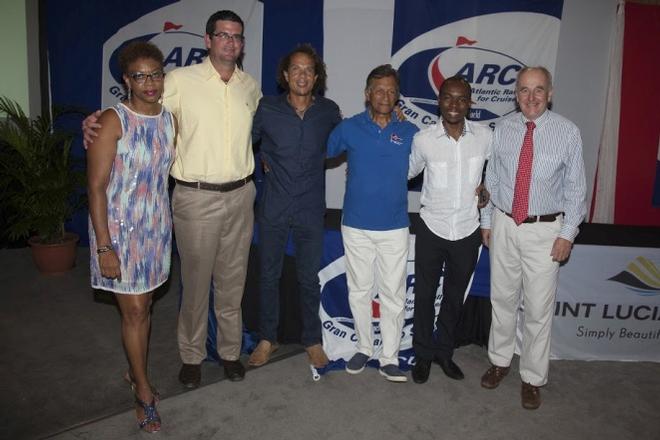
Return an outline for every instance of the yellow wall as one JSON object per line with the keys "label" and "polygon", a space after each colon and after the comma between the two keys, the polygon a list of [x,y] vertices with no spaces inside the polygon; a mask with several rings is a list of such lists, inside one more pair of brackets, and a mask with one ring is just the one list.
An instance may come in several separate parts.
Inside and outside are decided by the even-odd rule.
{"label": "yellow wall", "polygon": [[8,97],[18,102],[27,113],[31,113],[29,105],[27,38],[26,13],[26,0],[0,0],[0,61],[0,95]]}

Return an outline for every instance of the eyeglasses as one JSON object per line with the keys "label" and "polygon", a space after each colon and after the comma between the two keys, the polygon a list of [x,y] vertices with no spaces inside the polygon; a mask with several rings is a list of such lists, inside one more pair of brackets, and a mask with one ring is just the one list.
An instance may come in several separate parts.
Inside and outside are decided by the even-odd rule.
{"label": "eyeglasses", "polygon": [[220,31],[222,32],[217,32],[212,34],[213,37],[217,37],[222,41],[227,41],[232,40],[236,43],[243,43],[245,39],[244,35],[238,34],[231,34],[224,32]]}
{"label": "eyeglasses", "polygon": [[165,74],[162,70],[158,70],[149,74],[141,72],[132,73],[132,74],[128,75],[135,81],[139,84],[144,84],[149,78],[154,82],[159,82],[163,80]]}

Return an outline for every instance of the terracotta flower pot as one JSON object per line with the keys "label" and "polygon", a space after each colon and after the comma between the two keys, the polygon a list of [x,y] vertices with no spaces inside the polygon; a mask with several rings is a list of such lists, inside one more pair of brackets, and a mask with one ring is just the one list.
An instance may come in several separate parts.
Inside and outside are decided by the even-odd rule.
{"label": "terracotta flower pot", "polygon": [[45,274],[54,274],[63,273],[73,268],[75,264],[76,256],[76,248],[79,238],[78,234],[66,232],[63,243],[53,244],[42,244],[38,237],[33,237],[27,240],[32,250],[32,254],[33,260],[39,271]]}

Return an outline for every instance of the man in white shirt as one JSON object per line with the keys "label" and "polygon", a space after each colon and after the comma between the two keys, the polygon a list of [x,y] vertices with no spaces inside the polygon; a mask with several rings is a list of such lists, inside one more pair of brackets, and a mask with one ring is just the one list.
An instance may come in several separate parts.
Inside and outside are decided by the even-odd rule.
{"label": "man in white shirt", "polygon": [[[489,158],[492,133],[489,128],[466,119],[471,103],[471,87],[463,77],[454,76],[445,80],[439,89],[438,103],[441,116],[439,123],[421,131],[414,136],[409,168],[409,179],[425,170],[422,187],[420,216],[423,221],[416,235],[415,248],[415,299],[413,333],[413,346],[417,357],[412,376],[416,383],[427,382],[432,361],[437,362],[448,377],[458,380],[465,378],[462,371],[452,360],[455,343],[455,331],[461,312],[467,287],[477,262],[481,236],[479,225],[478,197],[474,192],[480,183],[485,161]],[[440,278],[444,274],[441,310],[435,319],[435,300]],[[434,322],[438,332],[434,337]]]}

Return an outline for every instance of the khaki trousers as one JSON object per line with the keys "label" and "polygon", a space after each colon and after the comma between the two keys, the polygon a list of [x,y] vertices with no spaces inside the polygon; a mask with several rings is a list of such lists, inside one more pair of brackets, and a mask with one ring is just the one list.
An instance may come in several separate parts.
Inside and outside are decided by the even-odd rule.
{"label": "khaki trousers", "polygon": [[210,286],[213,285],[215,315],[217,319],[217,352],[222,360],[237,360],[240,355],[242,336],[242,324],[241,305],[244,289],[250,245],[253,229],[253,206],[256,192],[254,184],[250,182],[242,187],[229,192],[208,191],[176,185],[172,199],[173,218],[177,247],[181,259],[182,299],[178,322],[178,342],[180,355],[183,363],[198,364],[205,360]]}
{"label": "khaki trousers", "polygon": [[535,386],[541,386],[547,384],[549,363],[551,328],[558,277],[559,264],[552,261],[550,254],[554,242],[560,232],[561,220],[523,224],[516,226],[514,220],[495,208],[492,220],[490,255],[492,319],[489,338],[488,352],[491,363],[501,367],[509,366],[515,350],[518,310],[522,299],[524,319],[520,360],[520,375],[522,380]]}

